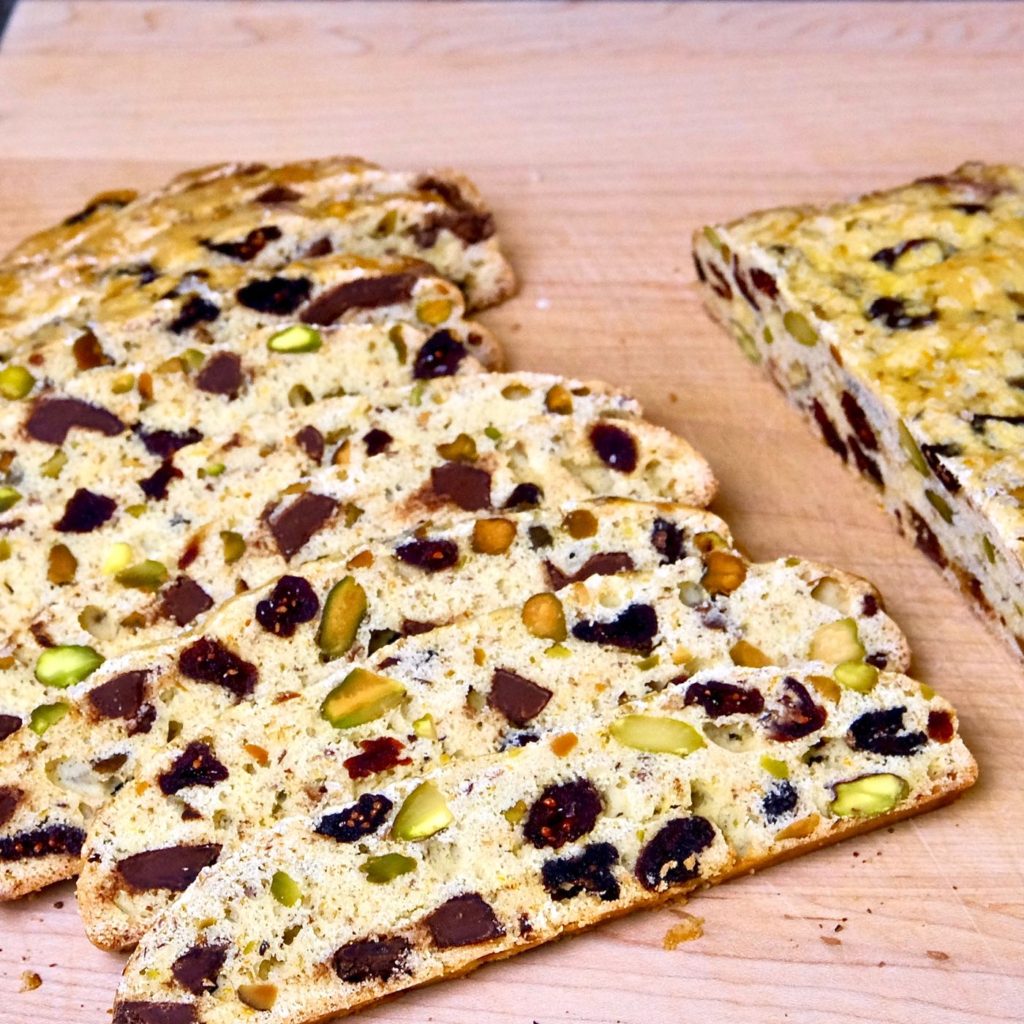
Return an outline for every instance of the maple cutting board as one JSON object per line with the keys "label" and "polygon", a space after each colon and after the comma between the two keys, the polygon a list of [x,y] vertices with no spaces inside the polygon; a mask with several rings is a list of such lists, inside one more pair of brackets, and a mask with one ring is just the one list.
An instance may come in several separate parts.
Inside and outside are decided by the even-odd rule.
{"label": "maple cutting board", "polygon": [[[954,702],[982,771],[978,787],[950,808],[721,887],[660,912],[643,913],[452,982],[408,995],[358,1018],[379,1024],[559,1024],[677,1024],[678,1020],[763,1024],[976,1024],[1024,1019],[1024,672],[876,507],[867,487],[848,474],[701,310],[689,257],[689,234],[699,224],[779,202],[819,200],[949,169],[968,158],[1024,161],[1024,6],[1008,4],[419,4],[22,2],[0,46],[0,249],[76,208],[93,192],[120,185],[153,186],[185,166],[226,159],[286,159],[348,151],[394,166],[458,165],[474,176],[492,204],[523,283],[520,296],[484,317],[507,345],[512,366],[604,378],[632,388],[654,419],[684,433],[709,457],[723,485],[715,506],[755,558],[795,552],[858,572],[877,582],[914,645],[916,672]],[[105,1021],[123,959],[91,948],[79,927],[70,884],[0,910],[0,1024],[88,1024]],[[668,951],[664,936],[700,933],[688,915],[703,919],[703,934]],[[38,972],[42,987],[20,993],[24,971]]]}

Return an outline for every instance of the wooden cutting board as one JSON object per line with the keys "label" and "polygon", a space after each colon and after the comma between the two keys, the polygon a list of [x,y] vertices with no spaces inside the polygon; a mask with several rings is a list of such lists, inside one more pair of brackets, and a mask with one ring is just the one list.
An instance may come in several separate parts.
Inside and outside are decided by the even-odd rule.
{"label": "wooden cutting board", "polygon": [[[1024,162],[1024,5],[600,4],[43,3],[21,0],[0,47],[0,248],[77,208],[92,192],[118,185],[155,185],[182,167],[225,159],[283,159],[350,151],[393,166],[456,165],[472,173],[491,201],[523,282],[520,296],[484,317],[505,341],[514,367],[602,377],[632,389],[655,419],[685,434],[709,456],[723,484],[716,507],[755,558],[795,552],[858,572],[877,582],[914,645],[916,672],[954,702],[982,772],[978,787],[955,806],[725,886],[656,913],[643,913],[456,981],[406,996],[359,1018],[380,1023],[675,1024],[681,1020],[762,1024],[976,1024],[1024,1019],[1024,671],[878,510],[866,486],[853,479],[704,315],[695,290],[687,240],[693,227],[769,204],[827,198],[946,170],[969,158]],[[0,1024],[90,1024],[105,1021],[123,959],[92,949],[81,932],[70,884],[0,911]],[[668,951],[666,934],[703,918],[703,935]],[[43,986],[19,993],[25,971],[38,972]]]}

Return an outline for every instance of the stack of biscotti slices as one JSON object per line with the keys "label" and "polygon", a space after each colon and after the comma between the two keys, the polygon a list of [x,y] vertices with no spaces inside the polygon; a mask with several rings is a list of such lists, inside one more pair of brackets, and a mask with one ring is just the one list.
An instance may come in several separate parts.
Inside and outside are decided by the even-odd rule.
{"label": "stack of biscotti slices", "polygon": [[971,163],[947,174],[825,208],[776,209],[704,230],[695,237],[695,259],[710,310],[815,425],[828,446],[872,484],[903,530],[1018,652],[1024,651],[1024,569],[1020,547],[1024,526],[1024,363],[1024,168]]}
{"label": "stack of biscotti slices", "polygon": [[472,185],[456,173],[392,174],[358,160],[327,160],[275,168],[227,166],[183,176],[152,196],[105,195],[0,263],[0,418],[16,444],[0,452],[0,581],[5,593],[0,701],[0,898],[13,898],[75,874],[86,933],[105,949],[141,944],[118,995],[116,1024],[184,1024],[245,1018],[311,1022],[642,905],[950,800],[975,777],[949,705],[907,678],[908,645],[869,583],[797,557],[752,564],[735,549],[727,524],[705,510],[716,485],[707,464],[686,442],[643,420],[635,401],[605,384],[526,373],[501,373],[498,343],[464,311],[501,300],[513,283],[489,214]]}

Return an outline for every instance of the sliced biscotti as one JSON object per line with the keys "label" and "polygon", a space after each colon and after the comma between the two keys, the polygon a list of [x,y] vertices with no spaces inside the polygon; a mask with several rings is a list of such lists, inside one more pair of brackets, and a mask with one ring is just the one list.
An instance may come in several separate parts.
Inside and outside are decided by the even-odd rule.
{"label": "sliced biscotti", "polygon": [[629,911],[947,802],[974,782],[976,765],[957,735],[954,709],[907,677],[884,672],[869,693],[844,688],[823,699],[813,669],[699,672],[689,681],[625,704],[581,701],[571,745],[562,738],[391,778],[362,781],[359,795],[327,793],[317,815],[282,821],[203,874],[142,939],[118,990],[114,1024],[172,1021],[176,1024],[229,1024],[257,1011],[260,1020],[293,1024],[316,1021],[369,1004],[390,993],[456,974]]}
{"label": "sliced biscotti", "polygon": [[[417,770],[418,766],[553,739],[571,745],[573,732],[598,708],[683,682],[701,668],[798,663],[814,657],[823,675],[822,687],[835,696],[844,683],[866,689],[877,679],[877,665],[907,666],[906,643],[866,583],[814,564],[792,560],[750,565],[721,547],[710,547],[701,557],[680,559],[646,574],[588,578],[557,595],[549,591],[523,596],[515,607],[408,639],[311,681],[299,692],[271,693],[275,682],[212,722],[191,711],[186,700],[177,700],[171,710],[184,723],[173,743],[158,747],[89,827],[78,890],[81,914],[90,938],[106,948],[129,946],[206,862],[247,839],[253,830],[288,814],[313,811],[328,793],[357,792],[364,779]],[[64,773],[81,779],[90,770],[80,757],[65,757]],[[101,763],[124,752],[125,745],[109,742],[91,752]]]}
{"label": "sliced biscotti", "polygon": [[816,426],[829,446],[873,484],[905,534],[961,588],[978,610],[1019,649],[1024,643],[1024,570],[1020,537],[1024,534],[1024,361],[1024,169],[968,163],[952,173],[831,207],[774,210],[700,232],[694,241],[698,273],[704,281],[709,308]]}
{"label": "sliced biscotti", "polygon": [[[590,576],[670,564],[687,566],[690,578],[699,579],[711,550],[734,556],[727,526],[711,513],[676,505],[609,500],[472,517],[436,514],[429,525],[386,541],[373,540],[306,564],[279,579],[234,598],[212,613],[197,632],[109,659],[81,683],[62,694],[37,694],[38,704],[27,719],[5,714],[0,752],[4,792],[16,793],[0,826],[0,894],[7,899],[76,872],[86,824],[99,805],[177,734],[191,735],[237,701],[258,699],[273,710],[277,700],[336,670],[340,661],[364,659],[404,634],[414,634],[469,614],[525,600],[536,592],[559,589]],[[872,646],[902,659],[901,638],[883,625]],[[875,601],[875,594],[866,583],[849,581],[850,604]],[[527,504],[534,496],[526,484],[519,497]],[[253,752],[266,751],[257,738]]]}
{"label": "sliced biscotti", "polygon": [[[0,685],[0,714],[23,714],[44,698],[38,683],[62,687],[83,677],[100,657],[172,634],[230,596],[282,574],[289,564],[327,555],[372,536],[385,536],[451,510],[477,511],[609,495],[705,504],[715,484],[705,461],[683,440],[642,420],[636,402],[607,388],[538,374],[482,375],[458,379],[441,378],[379,396],[331,398],[312,406],[249,419],[229,435],[195,438],[193,422],[170,414],[138,432],[104,408],[52,396],[26,406],[21,442],[8,463],[8,486],[1,515],[6,652],[15,661]],[[16,690],[8,673],[32,670],[38,682]]]}

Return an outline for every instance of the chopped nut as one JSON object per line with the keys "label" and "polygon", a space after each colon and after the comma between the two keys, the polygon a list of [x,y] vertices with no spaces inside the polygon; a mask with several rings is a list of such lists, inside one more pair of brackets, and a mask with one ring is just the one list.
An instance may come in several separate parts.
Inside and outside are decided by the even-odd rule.
{"label": "chopped nut", "polygon": [[777,779],[788,779],[790,774],[788,766],[785,762],[765,755],[760,758],[761,767],[773,777]]}
{"label": "chopped nut", "polygon": [[69,710],[69,704],[58,702],[53,704],[37,706],[31,713],[29,728],[38,735],[43,736],[48,729],[62,719]]}
{"label": "chopped nut", "polygon": [[276,1002],[278,991],[276,985],[265,983],[251,983],[238,986],[237,993],[239,1001],[255,1010],[264,1011],[270,1011]]}
{"label": "chopped nut", "polygon": [[812,814],[794,822],[776,834],[776,841],[805,838],[813,833],[817,828],[820,822],[819,814]]}
{"label": "chopped nut", "polygon": [[471,462],[477,459],[477,449],[474,439],[465,433],[460,433],[453,441],[437,445],[436,450],[444,459],[455,462]]}
{"label": "chopped nut", "polygon": [[348,651],[354,642],[360,625],[366,615],[367,603],[365,589],[351,576],[347,576],[333,586],[326,599],[316,641],[327,659],[334,659]]}
{"label": "chopped nut", "polygon": [[563,526],[573,539],[585,539],[596,535],[598,528],[598,522],[595,516],[587,509],[576,509],[567,514],[563,521]]}
{"label": "chopped nut", "polygon": [[530,597],[522,608],[522,620],[528,631],[534,636],[559,642],[567,638],[567,629],[563,606],[557,596],[552,593],[542,593]]}
{"label": "chopped nut", "polygon": [[516,539],[516,524],[511,520],[502,518],[478,519],[474,525],[472,545],[474,551],[485,554],[496,555],[505,553]]}
{"label": "chopped nut", "polygon": [[168,577],[168,570],[161,562],[148,559],[142,562],[122,570],[115,575],[115,581],[126,587],[148,591],[154,591],[160,588],[166,581]]}
{"label": "chopped nut", "polygon": [[783,324],[788,333],[799,343],[806,346],[815,346],[819,340],[817,333],[811,324],[803,314],[792,310],[785,313],[783,317]]}
{"label": "chopped nut", "polygon": [[296,324],[277,332],[270,337],[267,344],[268,348],[273,351],[287,353],[308,353],[318,351],[322,345],[322,337],[319,331],[312,327],[306,325]]}
{"label": "chopped nut", "polygon": [[742,639],[734,644],[730,650],[730,656],[735,665],[745,667],[758,668],[773,665],[772,661],[765,653],[755,646]]}
{"label": "chopped nut", "polygon": [[385,884],[402,875],[415,870],[417,861],[413,858],[396,853],[371,857],[360,866],[359,870],[366,875],[369,882],[376,884]]}
{"label": "chopped nut", "polygon": [[838,703],[841,698],[841,690],[838,684],[830,677],[815,674],[807,677],[809,682],[819,695],[833,703]]}
{"label": "chopped nut", "polygon": [[555,384],[548,390],[545,400],[545,405],[548,411],[558,414],[570,414],[573,410],[573,402],[571,393],[562,384]]}
{"label": "chopped nut", "polygon": [[0,487],[0,513],[6,512],[21,500],[22,496],[20,492],[14,487],[4,485]]}
{"label": "chopped nut", "polygon": [[241,558],[246,550],[246,543],[242,535],[234,531],[227,531],[220,531],[220,536],[222,543],[225,564],[233,564]]}
{"label": "chopped nut", "polygon": [[714,550],[703,555],[706,569],[701,581],[704,588],[711,594],[729,594],[738,588],[746,578],[746,566],[743,560],[737,556],[722,551]]}
{"label": "chopped nut", "polygon": [[551,739],[549,746],[553,753],[559,757],[565,757],[578,745],[578,738],[575,733],[569,732],[557,736]]}
{"label": "chopped nut", "polygon": [[909,787],[905,780],[891,773],[880,773],[865,776],[846,782],[838,783],[834,786],[835,798],[830,805],[831,812],[841,817],[867,817],[884,813],[892,809],[908,795]]}
{"label": "chopped nut", "polygon": [[349,728],[374,720],[401,703],[405,695],[405,687],[398,681],[362,668],[356,668],[346,675],[342,682],[329,693],[321,707],[321,716],[338,729]]}
{"label": "chopped nut", "polygon": [[834,579],[826,576],[820,579],[811,590],[811,596],[815,599],[844,614],[848,613],[849,597],[847,589]]}
{"label": "chopped nut", "polygon": [[834,664],[864,660],[865,650],[859,639],[857,623],[853,618],[845,618],[820,626],[812,638],[809,653],[809,659],[823,661]]}
{"label": "chopped nut", "polygon": [[271,885],[271,893],[276,901],[286,907],[293,907],[300,900],[302,895],[300,886],[292,877],[282,870],[278,870],[273,874]]}
{"label": "chopped nut", "polygon": [[448,807],[443,796],[433,782],[423,782],[406,797],[393,822],[392,835],[398,839],[416,842],[424,840],[448,827],[454,820],[454,816]]}
{"label": "chopped nut", "polygon": [[838,664],[833,673],[835,679],[842,687],[861,693],[870,693],[878,682],[878,671],[874,666],[860,662],[851,661]]}
{"label": "chopped nut", "polygon": [[77,560],[68,547],[63,544],[56,544],[51,548],[48,558],[48,568],[47,577],[50,582],[56,585],[64,585],[74,581],[78,564]]}
{"label": "chopped nut", "polygon": [[416,310],[417,317],[423,322],[431,326],[438,326],[448,320],[452,313],[454,306],[450,300],[442,298],[423,300],[417,305]]}
{"label": "chopped nut", "polygon": [[27,396],[35,385],[35,379],[31,373],[23,367],[18,365],[10,365],[0,371],[0,395],[9,400],[19,400]]}
{"label": "chopped nut", "polygon": [[645,715],[629,715],[611,724],[610,733],[617,741],[630,748],[656,753],[669,753],[685,756],[705,746],[705,741],[693,726],[679,719]]}
{"label": "chopped nut", "polygon": [[49,647],[40,655],[35,668],[35,678],[45,685],[64,689],[85,679],[103,663],[104,658],[91,647],[75,645]]}

